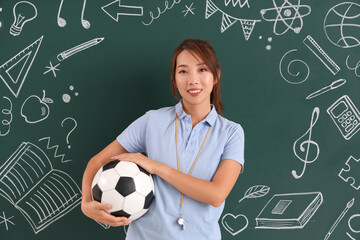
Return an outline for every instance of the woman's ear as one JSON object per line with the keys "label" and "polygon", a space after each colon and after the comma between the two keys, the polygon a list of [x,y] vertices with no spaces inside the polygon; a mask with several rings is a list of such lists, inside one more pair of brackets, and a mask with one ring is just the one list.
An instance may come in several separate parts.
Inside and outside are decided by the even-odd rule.
{"label": "woman's ear", "polygon": [[217,78],[214,79],[214,85],[217,84],[220,79],[221,74],[221,70],[218,70],[217,73]]}

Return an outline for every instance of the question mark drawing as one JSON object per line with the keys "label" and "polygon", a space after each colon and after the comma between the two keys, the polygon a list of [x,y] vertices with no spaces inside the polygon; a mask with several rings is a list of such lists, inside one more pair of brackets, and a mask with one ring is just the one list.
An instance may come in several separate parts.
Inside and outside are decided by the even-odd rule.
{"label": "question mark drawing", "polygon": [[71,147],[71,145],[69,145],[69,138],[70,134],[74,131],[77,126],[77,124],[76,120],[70,117],[65,118],[61,123],[62,128],[63,127],[65,126],[63,126],[65,121],[70,120],[72,120],[74,124],[74,126],[69,132],[66,137],[66,141],[68,145],[69,150]]}

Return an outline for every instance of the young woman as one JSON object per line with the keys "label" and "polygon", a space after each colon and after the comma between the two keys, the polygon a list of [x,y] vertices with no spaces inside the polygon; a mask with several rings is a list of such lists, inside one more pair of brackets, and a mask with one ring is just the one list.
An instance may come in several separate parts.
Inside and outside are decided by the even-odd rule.
{"label": "young woman", "polygon": [[[145,215],[131,223],[128,230],[126,239],[172,240],[179,239],[221,239],[221,234],[218,222],[224,207],[224,202],[234,185],[243,168],[244,160],[244,134],[240,125],[226,119],[219,114],[223,111],[220,95],[220,80],[221,70],[214,51],[210,44],[206,41],[194,39],[186,39],[175,49],[172,60],[171,81],[173,95],[180,101],[175,106],[149,111],[135,121],[127,128],[110,144],[90,160],[84,174],[83,181],[83,187],[82,210],[85,215],[100,222],[114,226],[128,225],[130,221],[124,217],[115,217],[109,214],[104,210],[111,209],[110,205],[97,202],[91,200],[91,182],[97,170],[103,165],[112,160],[130,161],[134,162],[153,174],[155,187],[155,199]],[[140,153],[146,152],[147,157]],[[181,100],[177,97],[179,92]]]}

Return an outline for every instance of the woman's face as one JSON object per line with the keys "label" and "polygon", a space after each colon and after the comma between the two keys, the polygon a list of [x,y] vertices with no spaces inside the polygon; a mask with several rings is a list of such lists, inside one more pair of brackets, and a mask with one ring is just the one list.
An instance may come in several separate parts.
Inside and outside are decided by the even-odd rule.
{"label": "woman's face", "polygon": [[213,87],[216,82],[213,75],[206,65],[202,62],[200,58],[196,56],[196,59],[188,50],[184,50],[177,56],[177,63],[176,67],[175,76],[176,86],[183,100],[183,104],[188,107],[192,105],[204,104],[202,105],[207,106],[210,104],[210,95],[212,91]]}

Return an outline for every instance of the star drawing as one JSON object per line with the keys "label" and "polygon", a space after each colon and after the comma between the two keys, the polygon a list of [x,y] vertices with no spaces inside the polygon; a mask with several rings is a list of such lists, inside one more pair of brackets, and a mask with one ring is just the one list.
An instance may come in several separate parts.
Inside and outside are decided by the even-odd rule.
{"label": "star drawing", "polygon": [[42,74],[45,74],[51,71],[53,71],[51,72],[55,75],[53,76],[56,77],[56,72],[54,71],[59,71],[61,70],[56,68],[61,64],[59,62],[57,65],[53,66],[50,60],[49,64],[50,62],[50,66],[46,66],[45,68],[50,69],[46,71]]}
{"label": "star drawing", "polygon": [[7,219],[3,210],[3,216],[0,216],[0,224],[3,224],[4,223],[7,231],[8,229],[8,223],[13,224],[11,225],[16,225],[11,221],[9,220],[11,219],[15,216],[12,216],[8,218]]}
{"label": "star drawing", "polygon": [[193,14],[191,15],[194,15],[194,12],[192,10],[196,9],[191,7],[194,5],[193,4],[192,2],[189,8],[187,5],[185,5],[186,9],[181,12],[186,14],[184,14],[184,18],[189,12]]}

